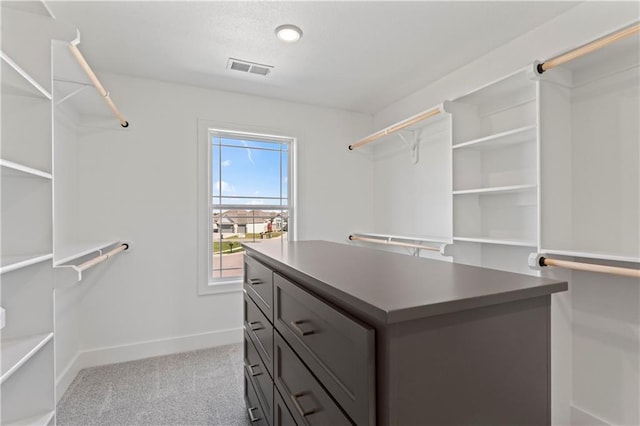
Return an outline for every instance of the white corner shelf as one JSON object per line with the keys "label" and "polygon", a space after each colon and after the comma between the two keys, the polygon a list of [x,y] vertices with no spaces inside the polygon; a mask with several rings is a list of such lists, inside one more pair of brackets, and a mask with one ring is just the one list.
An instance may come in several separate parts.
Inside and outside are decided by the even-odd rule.
{"label": "white corner shelf", "polygon": [[24,174],[42,178],[52,180],[52,174],[38,169],[37,169],[18,163],[3,159],[0,159],[0,166],[3,170],[2,171],[3,175],[7,172],[12,171],[21,173],[15,173],[16,177]]}
{"label": "white corner shelf", "polygon": [[3,256],[1,260],[0,267],[0,274],[3,274],[20,269],[42,262],[49,260],[53,258],[53,253],[48,253],[46,254],[40,254],[17,256]]}
{"label": "white corner shelf", "polygon": [[50,100],[53,98],[50,92],[49,92],[6,54],[0,50],[0,57],[2,60],[2,93],[23,96],[27,96],[38,97]]}
{"label": "white corner shelf", "polygon": [[50,424],[56,413],[55,411],[48,411],[50,412],[45,412],[38,415],[27,418],[22,419],[8,423],[4,426],[46,426]]}
{"label": "white corner shelf", "polygon": [[479,188],[475,189],[461,190],[457,190],[453,191],[453,195],[480,194],[488,194],[511,193],[515,193],[528,191],[535,190],[538,186],[535,184],[526,184],[524,185],[514,185],[498,187]]}
{"label": "white corner shelf", "polygon": [[521,239],[512,238],[500,238],[470,237],[458,236],[454,236],[453,241],[479,243],[486,244],[503,245],[510,246],[529,247],[536,248],[538,244],[534,241]]}
{"label": "white corner shelf", "polygon": [[93,253],[98,253],[107,248],[115,245],[121,242],[121,240],[110,240],[112,241],[100,242],[78,243],[65,247],[64,251],[54,259],[54,267],[65,266],[69,266],[73,261]]}
{"label": "white corner shelf", "polygon": [[606,260],[611,261],[640,264],[640,257],[628,256],[612,254],[600,252],[595,252],[586,250],[582,251],[540,248],[540,253],[544,254],[555,255],[570,257],[575,257],[589,259]]}
{"label": "white corner shelf", "polygon": [[456,144],[451,147],[455,150],[458,149],[467,148],[479,150],[486,150],[495,149],[507,146],[536,140],[536,132],[537,126],[533,124],[479,138]]}
{"label": "white corner shelf", "polygon": [[6,340],[2,342],[2,361],[0,383],[2,383],[6,380],[31,358],[53,338],[53,333],[45,333],[22,338]]}

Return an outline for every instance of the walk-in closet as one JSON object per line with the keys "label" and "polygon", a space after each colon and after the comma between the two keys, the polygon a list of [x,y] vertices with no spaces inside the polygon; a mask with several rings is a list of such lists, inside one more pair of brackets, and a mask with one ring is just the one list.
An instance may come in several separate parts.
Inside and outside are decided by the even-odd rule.
{"label": "walk-in closet", "polygon": [[1,0],[0,291],[0,425],[245,425],[346,424],[369,425],[468,424],[640,425],[640,3],[628,1],[380,2],[111,1]]}

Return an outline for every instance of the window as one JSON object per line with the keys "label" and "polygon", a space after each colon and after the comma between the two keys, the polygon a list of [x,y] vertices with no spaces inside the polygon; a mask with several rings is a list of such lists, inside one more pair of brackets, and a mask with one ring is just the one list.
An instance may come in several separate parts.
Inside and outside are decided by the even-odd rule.
{"label": "window", "polygon": [[[200,232],[206,232],[206,239],[199,235],[199,240],[207,243],[206,280],[201,271],[201,281],[206,281],[206,287],[200,286],[200,293],[222,292],[240,290],[243,271],[243,242],[265,240],[287,240],[292,233],[291,173],[293,138],[220,130],[208,128],[206,149],[208,160],[206,226],[199,226]],[[206,262],[201,262],[199,269],[204,266]]]}

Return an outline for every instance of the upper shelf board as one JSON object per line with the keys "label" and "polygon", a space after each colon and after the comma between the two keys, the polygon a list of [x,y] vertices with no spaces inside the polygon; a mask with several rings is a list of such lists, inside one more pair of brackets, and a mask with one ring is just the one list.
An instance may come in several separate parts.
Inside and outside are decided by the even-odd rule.
{"label": "upper shelf board", "polygon": [[491,150],[514,144],[517,144],[529,141],[536,141],[536,131],[537,127],[535,124],[495,134],[461,143],[452,146],[452,149],[470,148],[476,150]]}
{"label": "upper shelf board", "polygon": [[476,105],[482,105],[500,102],[516,93],[524,91],[531,91],[535,96],[535,82],[530,77],[527,68],[515,72],[507,76],[477,89],[470,93],[454,99],[453,102],[457,102],[465,104]]}

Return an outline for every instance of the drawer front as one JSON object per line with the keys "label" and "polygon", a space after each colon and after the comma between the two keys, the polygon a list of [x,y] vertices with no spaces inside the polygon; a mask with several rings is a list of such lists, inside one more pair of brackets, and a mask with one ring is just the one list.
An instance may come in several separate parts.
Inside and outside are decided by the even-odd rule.
{"label": "drawer front", "polygon": [[245,254],[244,259],[244,288],[271,322],[273,321],[273,274],[272,270]]}
{"label": "drawer front", "polygon": [[297,424],[314,425],[351,425],[351,422],[293,351],[277,332],[275,338],[275,381],[277,389],[281,394],[285,403]]}
{"label": "drawer front", "polygon": [[250,339],[249,335],[245,331],[244,346],[244,352],[245,356],[244,360],[245,368],[252,381],[253,381],[255,390],[260,400],[264,413],[270,420],[273,415],[273,381],[271,375],[265,367],[253,343]]}
{"label": "drawer front", "polygon": [[270,375],[273,375],[273,326],[259,309],[249,296],[245,292],[244,297],[244,328],[248,334]]}
{"label": "drawer front", "polygon": [[274,277],[274,324],[276,328],[318,379],[351,418],[358,424],[375,424],[375,330],[347,316],[276,273]]}
{"label": "drawer front", "polygon": [[274,410],[273,425],[276,426],[297,426],[297,425],[292,415],[283,400],[280,394],[276,389],[274,392]]}
{"label": "drawer front", "polygon": [[258,397],[251,380],[246,370],[245,369],[244,382],[245,402],[248,416],[252,426],[270,426],[271,422],[265,415],[260,404]]}

